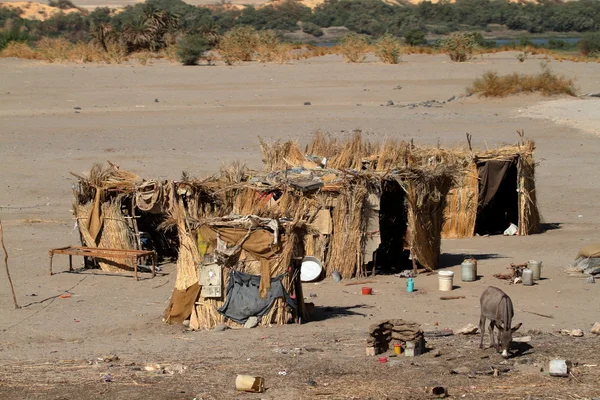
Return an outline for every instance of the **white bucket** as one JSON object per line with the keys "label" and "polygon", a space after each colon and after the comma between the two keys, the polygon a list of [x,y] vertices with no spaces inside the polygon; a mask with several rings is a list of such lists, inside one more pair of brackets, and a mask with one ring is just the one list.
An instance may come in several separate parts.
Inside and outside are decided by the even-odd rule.
{"label": "white bucket", "polygon": [[454,272],[452,271],[443,270],[438,272],[438,276],[439,288],[440,291],[451,291],[453,288],[453,278]]}
{"label": "white bucket", "polygon": [[315,280],[320,277],[323,269],[320,260],[314,257],[310,256],[305,256],[302,262],[301,269],[300,278],[302,282],[310,282]]}

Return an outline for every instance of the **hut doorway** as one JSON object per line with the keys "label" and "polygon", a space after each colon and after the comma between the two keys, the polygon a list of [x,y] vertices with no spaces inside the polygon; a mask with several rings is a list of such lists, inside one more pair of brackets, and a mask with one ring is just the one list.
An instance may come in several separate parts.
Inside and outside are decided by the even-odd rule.
{"label": "hut doorway", "polygon": [[408,216],[405,191],[396,180],[384,180],[382,183],[382,190],[380,203],[379,220],[379,227],[381,242],[376,253],[376,260],[377,266],[383,273],[412,268],[412,264],[409,259],[410,252],[405,249],[405,241],[407,232],[408,220]]}
{"label": "hut doorway", "polygon": [[518,185],[518,155],[508,159],[498,160],[489,160],[477,162],[477,167],[479,179],[479,191],[478,206],[475,227],[475,233],[482,235],[486,235],[501,234],[508,228],[511,223],[518,225],[519,212]]}

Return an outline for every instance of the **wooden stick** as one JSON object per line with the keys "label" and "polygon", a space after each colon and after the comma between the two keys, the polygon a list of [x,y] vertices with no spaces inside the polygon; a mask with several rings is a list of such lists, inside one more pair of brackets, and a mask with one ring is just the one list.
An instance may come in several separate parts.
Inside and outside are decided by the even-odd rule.
{"label": "wooden stick", "polygon": [[527,313],[543,317],[553,319],[555,318],[551,315],[546,315],[538,313],[525,310],[518,310],[518,311]]}
{"label": "wooden stick", "polygon": [[439,298],[441,299],[439,300],[450,300],[463,299],[466,297],[464,296],[443,296]]}
{"label": "wooden stick", "polygon": [[366,280],[364,281],[350,282],[345,284],[344,286],[358,285],[370,283],[376,283],[376,281],[372,280]]}
{"label": "wooden stick", "polygon": [[4,243],[3,236],[3,230],[1,220],[0,222],[0,243],[4,252],[4,261],[7,275],[9,283],[11,288],[14,304],[16,309],[22,308],[18,305],[11,277],[9,272],[8,261],[8,254]]}

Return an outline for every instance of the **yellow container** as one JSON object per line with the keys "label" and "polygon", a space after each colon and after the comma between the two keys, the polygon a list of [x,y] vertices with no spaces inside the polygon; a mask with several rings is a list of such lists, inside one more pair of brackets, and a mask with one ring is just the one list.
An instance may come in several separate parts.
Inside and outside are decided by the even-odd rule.
{"label": "yellow container", "polygon": [[394,344],[394,352],[396,355],[400,355],[402,351],[402,348],[400,344]]}

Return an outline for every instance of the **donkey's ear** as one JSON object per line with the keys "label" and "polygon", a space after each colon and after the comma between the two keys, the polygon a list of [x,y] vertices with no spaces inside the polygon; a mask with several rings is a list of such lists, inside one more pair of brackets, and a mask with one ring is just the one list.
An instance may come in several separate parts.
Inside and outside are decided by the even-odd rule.
{"label": "donkey's ear", "polygon": [[511,329],[512,331],[513,332],[514,332],[520,328],[522,324],[523,323],[518,323],[516,326]]}

